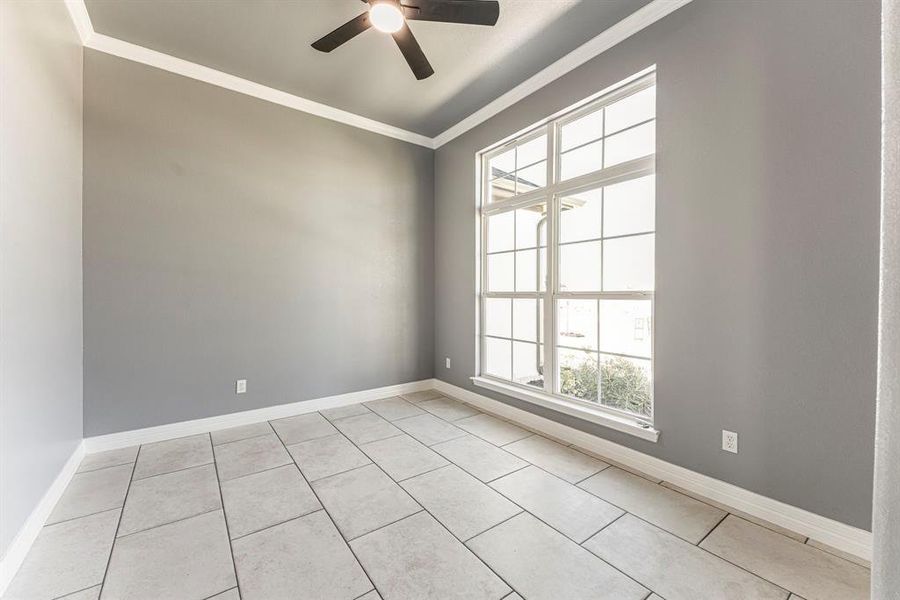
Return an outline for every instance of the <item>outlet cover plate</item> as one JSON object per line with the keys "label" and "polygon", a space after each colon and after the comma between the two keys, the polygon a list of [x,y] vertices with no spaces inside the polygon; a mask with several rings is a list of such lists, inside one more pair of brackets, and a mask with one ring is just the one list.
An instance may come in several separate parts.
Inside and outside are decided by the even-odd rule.
{"label": "outlet cover plate", "polygon": [[738,453],[738,433],[726,430],[722,430],[722,449],[732,453]]}
{"label": "outlet cover plate", "polygon": [[236,381],[236,394],[241,394],[246,393],[247,389],[247,380],[241,379]]}

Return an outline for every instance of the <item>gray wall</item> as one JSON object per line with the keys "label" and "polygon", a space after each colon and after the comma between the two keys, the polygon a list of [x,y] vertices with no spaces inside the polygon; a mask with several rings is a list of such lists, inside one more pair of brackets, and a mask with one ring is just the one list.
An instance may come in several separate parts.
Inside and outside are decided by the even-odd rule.
{"label": "gray wall", "polygon": [[0,177],[0,359],[0,555],[5,555],[14,538],[82,439],[82,48],[63,3],[3,0],[0,4]]}
{"label": "gray wall", "polygon": [[[485,394],[468,381],[475,371],[475,153],[482,148],[652,64],[658,65],[657,186],[656,426],[663,432],[658,445],[560,415],[558,420],[685,467],[867,530],[871,520],[875,389],[879,206],[879,5],[877,1],[716,2],[696,0],[436,151],[436,174],[436,377]],[[740,433],[740,454],[720,451],[722,428]],[[548,417],[553,414],[497,394],[486,394]],[[444,356],[453,358],[453,369],[444,369]]]}
{"label": "gray wall", "polygon": [[872,579],[874,600],[894,600],[900,588],[900,472],[896,464],[900,453],[900,3],[896,0],[883,0],[883,98],[884,114],[883,137],[881,285],[877,424],[874,499],[874,557]]}
{"label": "gray wall", "polygon": [[[85,436],[89,436],[221,414],[427,378],[433,373],[433,155],[432,151],[87,49],[85,55],[84,277],[85,369]],[[248,379],[248,393],[236,395],[233,387],[237,378]]]}

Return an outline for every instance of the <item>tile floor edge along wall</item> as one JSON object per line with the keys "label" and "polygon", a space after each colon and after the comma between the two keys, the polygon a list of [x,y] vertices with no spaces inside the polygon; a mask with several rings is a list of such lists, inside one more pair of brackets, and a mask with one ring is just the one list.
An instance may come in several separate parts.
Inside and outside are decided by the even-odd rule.
{"label": "tile floor edge along wall", "polygon": [[85,450],[91,453],[160,441],[300,414],[355,404],[433,388],[449,396],[538,432],[561,440],[659,478],[688,491],[799,533],[866,560],[871,560],[872,537],[871,533],[778,501],[662,460],[475,393],[438,379],[430,379],[259,409],[137,430],[86,438]]}

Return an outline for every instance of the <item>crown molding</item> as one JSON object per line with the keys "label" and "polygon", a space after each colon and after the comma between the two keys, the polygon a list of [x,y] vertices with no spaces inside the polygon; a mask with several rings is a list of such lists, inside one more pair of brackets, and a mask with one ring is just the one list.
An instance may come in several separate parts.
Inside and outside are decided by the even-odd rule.
{"label": "crown molding", "polygon": [[85,47],[181,75],[316,116],[431,149],[436,149],[477,126],[519,101],[681,7],[692,0],[654,0],[531,77],[433,138],[400,128],[292,94],[252,81],[102,34],[94,31],[84,0],[64,0],[74,25]]}
{"label": "crown molding", "polygon": [[433,138],[434,147],[438,148],[484,122],[557,79],[575,69],[631,36],[692,1],[690,0],[654,0],[612,26],[531,77]]}

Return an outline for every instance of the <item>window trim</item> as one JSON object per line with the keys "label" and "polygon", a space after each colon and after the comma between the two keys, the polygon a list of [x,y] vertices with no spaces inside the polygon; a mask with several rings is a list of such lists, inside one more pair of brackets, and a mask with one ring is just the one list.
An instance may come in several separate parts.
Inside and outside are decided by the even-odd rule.
{"label": "window trim", "polygon": [[[476,297],[476,376],[470,379],[476,385],[589,421],[654,442],[658,441],[659,431],[653,427],[654,408],[651,403],[651,414],[646,417],[546,390],[556,390],[558,344],[556,337],[555,300],[565,298],[604,299],[649,299],[651,303],[651,364],[655,376],[655,290],[635,292],[553,292],[558,288],[559,252],[554,252],[556,265],[547,264],[547,289],[531,292],[487,292],[487,217],[542,203],[546,204],[546,249],[557,248],[559,236],[558,213],[560,198],[566,195],[655,174],[656,153],[561,181],[557,181],[561,152],[558,142],[562,126],[628,96],[656,85],[655,67],[640,73],[623,83],[598,94],[478,153],[476,157],[476,239],[477,284]],[[523,298],[540,300],[544,303],[542,344],[544,356],[544,389],[528,386],[484,373],[482,362],[485,350],[485,300],[493,297],[508,299]],[[515,147],[542,136],[547,135],[547,185],[497,202],[491,202],[491,183],[495,178],[485,176],[491,159]],[[650,382],[652,396],[654,380],[653,375]],[[607,354],[597,349],[597,356]],[[639,126],[642,122],[621,130]]]}

